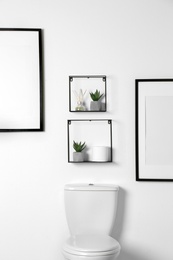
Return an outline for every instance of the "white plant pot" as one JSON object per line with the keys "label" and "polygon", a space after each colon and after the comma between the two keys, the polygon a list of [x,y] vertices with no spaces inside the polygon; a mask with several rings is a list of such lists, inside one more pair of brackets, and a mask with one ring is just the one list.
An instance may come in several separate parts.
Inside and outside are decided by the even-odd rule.
{"label": "white plant pot", "polygon": [[92,161],[103,161],[101,162],[106,161],[104,162],[109,161],[109,147],[103,146],[93,146],[92,149]]}

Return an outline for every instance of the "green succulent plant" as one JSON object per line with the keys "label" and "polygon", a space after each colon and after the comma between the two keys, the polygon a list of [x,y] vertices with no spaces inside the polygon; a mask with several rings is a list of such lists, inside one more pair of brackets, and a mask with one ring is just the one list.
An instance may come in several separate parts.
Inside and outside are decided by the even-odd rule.
{"label": "green succulent plant", "polygon": [[101,95],[99,90],[98,92],[97,88],[95,92],[90,92],[90,96],[93,101],[98,101],[103,95],[102,93]]}
{"label": "green succulent plant", "polygon": [[81,142],[77,142],[73,141],[73,147],[76,152],[81,152],[85,149],[86,145],[84,141],[83,143]]}

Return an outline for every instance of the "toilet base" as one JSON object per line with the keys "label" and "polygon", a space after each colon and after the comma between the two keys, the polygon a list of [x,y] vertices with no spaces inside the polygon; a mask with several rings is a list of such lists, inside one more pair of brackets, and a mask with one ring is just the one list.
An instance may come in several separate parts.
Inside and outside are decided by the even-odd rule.
{"label": "toilet base", "polygon": [[111,237],[107,235],[95,234],[79,234],[75,236],[70,236],[63,245],[62,252],[66,260],[115,260],[118,256],[120,252],[121,248],[121,247],[118,241]]}
{"label": "toilet base", "polygon": [[70,254],[64,251],[63,252],[64,258],[67,260],[115,260],[118,256],[120,252],[118,252],[112,255],[94,256],[82,256],[78,255]]}

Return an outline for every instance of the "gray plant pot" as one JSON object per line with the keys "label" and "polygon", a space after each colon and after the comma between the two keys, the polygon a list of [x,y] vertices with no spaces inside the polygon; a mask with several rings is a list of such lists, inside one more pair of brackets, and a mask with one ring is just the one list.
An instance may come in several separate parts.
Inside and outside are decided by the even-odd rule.
{"label": "gray plant pot", "polygon": [[101,102],[99,101],[91,101],[90,104],[90,110],[93,111],[100,111],[101,109]]}
{"label": "gray plant pot", "polygon": [[73,152],[73,161],[77,162],[81,162],[84,161],[84,154],[81,152]]}

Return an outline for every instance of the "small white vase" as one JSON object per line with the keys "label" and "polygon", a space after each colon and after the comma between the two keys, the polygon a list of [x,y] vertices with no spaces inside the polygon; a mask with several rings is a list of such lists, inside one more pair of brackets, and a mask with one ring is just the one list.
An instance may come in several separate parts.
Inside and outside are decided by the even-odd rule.
{"label": "small white vase", "polygon": [[92,149],[92,161],[98,161],[102,162],[100,161],[104,162],[109,161],[109,147],[103,146],[93,146]]}

